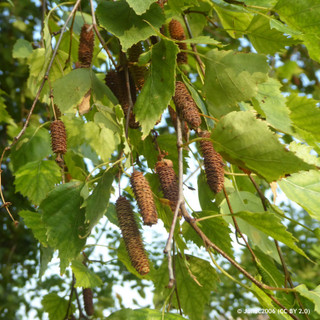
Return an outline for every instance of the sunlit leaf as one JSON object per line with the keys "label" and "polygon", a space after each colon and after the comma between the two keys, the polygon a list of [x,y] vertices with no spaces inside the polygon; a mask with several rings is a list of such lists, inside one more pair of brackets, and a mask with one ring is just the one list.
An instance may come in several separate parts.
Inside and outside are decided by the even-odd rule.
{"label": "sunlit leaf", "polygon": [[[41,302],[43,306],[45,313],[46,311],[49,315],[49,320],[64,320],[67,312],[69,301],[61,297],[56,293],[50,293],[46,295],[45,295],[42,300]],[[75,309],[72,303],[68,314],[72,314],[73,313]]]}
{"label": "sunlit leaf", "polygon": [[39,205],[41,201],[45,198],[48,192],[53,189],[54,186],[61,181],[61,171],[57,164],[52,160],[41,160],[37,161],[29,162],[23,166],[18,169],[15,174],[16,180],[15,178],[16,191],[18,191],[23,195],[28,197],[35,205]]}
{"label": "sunlit leaf", "polygon": [[245,167],[255,172],[270,182],[285,176],[287,174],[297,172],[301,170],[307,170],[313,167],[307,164],[290,152],[285,149],[280,143],[275,134],[270,131],[266,123],[256,118],[252,112],[247,111],[245,112],[232,112],[221,119],[214,130],[212,136],[216,150],[227,160],[241,167]]}
{"label": "sunlit leaf", "polygon": [[76,260],[75,259],[72,263],[71,267],[76,279],[75,287],[92,288],[102,285],[102,281],[99,276],[95,274],[95,273],[80,262]]}

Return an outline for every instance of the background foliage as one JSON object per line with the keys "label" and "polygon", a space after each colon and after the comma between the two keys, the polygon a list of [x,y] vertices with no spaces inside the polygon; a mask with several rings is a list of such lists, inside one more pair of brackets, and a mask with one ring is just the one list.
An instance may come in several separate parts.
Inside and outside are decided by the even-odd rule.
{"label": "background foliage", "polygon": [[[100,32],[116,65],[125,65],[124,53],[133,45],[141,41],[144,49],[138,63],[148,69],[144,86],[138,93],[134,111],[141,128],[128,130],[127,139],[123,112],[117,99],[103,81],[106,72],[115,68],[96,35],[92,67],[75,69],[78,58],[79,35],[83,23],[92,23],[90,1],[83,1],[63,34],[62,28],[75,2],[8,0],[0,3],[0,41],[1,45],[0,94],[0,150],[14,142],[10,152],[6,152],[1,165],[2,208],[0,218],[1,233],[0,260],[0,318],[5,319],[64,319],[72,314],[78,319],[86,319],[81,298],[81,287],[93,289],[95,311],[92,319],[225,319],[229,318],[256,319],[257,313],[239,315],[236,310],[272,309],[271,319],[290,319],[281,309],[296,310],[295,319],[320,319],[320,228],[320,175],[319,171],[320,113],[319,107],[320,5],[319,0],[250,0],[240,1],[204,0],[168,0],[163,11],[155,1],[98,1],[94,6]],[[252,250],[251,254],[235,229],[224,193],[213,194],[207,185],[198,143],[194,142],[184,148],[184,190],[189,211],[196,220],[198,226],[210,240],[236,261],[257,281],[276,288],[295,287],[292,293],[260,288],[213,249],[206,250],[203,240],[182,217],[176,230],[174,252],[176,289],[169,289],[168,261],[163,251],[172,219],[172,212],[160,192],[159,181],[154,171],[159,149],[166,151],[178,174],[178,156],[174,126],[167,110],[168,103],[174,108],[172,100],[176,79],[184,80],[202,115],[202,129],[209,130],[216,149],[226,161],[225,187],[236,222]],[[134,205],[135,201],[126,176],[132,172],[132,164],[145,174],[152,188],[160,220],[158,227],[140,227],[151,264],[151,273],[142,277],[132,267],[120,235],[114,204],[120,189]],[[70,178],[62,174],[50,147],[49,125],[53,118],[51,92],[55,104],[60,108],[67,132],[68,150],[64,157]],[[176,65],[179,42],[171,39],[166,26],[161,34],[159,30],[173,18],[183,24],[187,38],[188,65]],[[14,140],[24,125],[61,34],[62,40],[27,128],[19,141]],[[89,113],[80,116],[77,107],[89,91]],[[18,225],[12,222],[4,205],[4,200],[12,203],[9,208]],[[203,63],[205,74],[201,72],[200,59]],[[197,137],[191,130],[190,140]],[[271,201],[263,200],[262,193]],[[89,268],[82,265],[84,258]]]}

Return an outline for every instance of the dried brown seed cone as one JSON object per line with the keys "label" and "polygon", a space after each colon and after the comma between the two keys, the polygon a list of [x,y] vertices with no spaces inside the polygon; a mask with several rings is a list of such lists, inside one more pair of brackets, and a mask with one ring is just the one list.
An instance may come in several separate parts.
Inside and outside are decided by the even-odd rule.
{"label": "dried brown seed cone", "polygon": [[173,213],[175,212],[175,211],[179,196],[179,192],[178,179],[173,168],[173,164],[171,160],[167,159],[163,159],[163,160],[157,162],[155,168],[157,174],[158,174],[162,191],[163,191],[164,197],[170,201],[170,206]]}
{"label": "dried brown seed cone", "polygon": [[[211,141],[202,140],[204,141],[200,141],[200,146],[201,150],[204,160],[204,164],[207,182],[212,191],[216,193],[220,192],[223,188],[224,184],[224,165],[223,160],[220,154],[216,152]],[[200,137],[210,138],[210,134],[207,130],[199,133]]]}
{"label": "dried brown seed cone", "polygon": [[89,68],[91,64],[93,56],[94,42],[94,34],[92,26],[93,25],[85,24],[81,27],[80,40],[78,52],[78,57],[80,64],[81,68]]}
{"label": "dried brown seed cone", "polygon": [[51,134],[51,143],[52,151],[57,154],[65,154],[67,150],[66,130],[64,124],[62,120],[56,120],[52,122],[51,122],[50,126]]}
{"label": "dried brown seed cone", "polygon": [[140,54],[143,53],[143,48],[141,42],[138,43],[133,45],[128,51],[128,59],[131,63],[129,68],[133,78],[136,86],[138,90],[142,90],[141,89],[144,84],[146,71],[147,71],[146,67],[135,65],[138,61]]}
{"label": "dried brown seed cone", "polygon": [[[105,81],[106,84],[110,89],[119,101],[126,118],[128,112],[129,106],[129,100],[127,91],[124,71],[111,70],[106,74]],[[129,121],[129,128],[135,129],[139,127],[139,123],[135,119],[135,117],[131,109]],[[135,88],[131,89],[131,95],[133,103],[134,103],[136,99],[136,95]]]}
{"label": "dried brown seed cone", "polygon": [[198,128],[201,124],[201,118],[196,104],[183,82],[179,81],[176,82],[175,93],[173,99],[176,106],[176,109],[180,117],[184,120],[190,125],[192,129],[194,129]]}
{"label": "dried brown seed cone", "polygon": [[158,218],[155,204],[150,186],[148,182],[141,172],[138,171],[134,171],[131,176],[130,180],[133,191],[140,210],[140,213],[143,219],[145,225],[149,225],[150,226],[157,223]]}
{"label": "dried brown seed cone", "polygon": [[[177,115],[174,109],[170,106],[168,106],[169,113],[175,129],[177,130]],[[182,133],[183,137],[185,141],[188,141],[189,135],[189,128],[186,122],[185,121],[183,122]]]}
{"label": "dried brown seed cone", "polygon": [[[180,41],[185,40],[186,38],[183,27],[182,26],[180,22],[174,19],[172,19],[169,24],[169,31],[171,38]],[[187,64],[188,62],[188,57],[186,52],[179,52],[177,56],[177,63],[180,64]],[[187,44],[185,43],[179,43],[178,45],[181,51],[182,50],[187,50]]]}
{"label": "dried brown seed cone", "polygon": [[150,272],[149,262],[144,249],[142,240],[140,236],[139,230],[136,222],[134,216],[130,203],[125,197],[121,196],[116,200],[116,209],[119,225],[125,244],[132,266],[136,269],[139,274],[144,275]]}
{"label": "dried brown seed cone", "polygon": [[83,288],[83,296],[84,306],[86,313],[88,316],[92,316],[94,313],[93,297],[93,293],[91,288]]}

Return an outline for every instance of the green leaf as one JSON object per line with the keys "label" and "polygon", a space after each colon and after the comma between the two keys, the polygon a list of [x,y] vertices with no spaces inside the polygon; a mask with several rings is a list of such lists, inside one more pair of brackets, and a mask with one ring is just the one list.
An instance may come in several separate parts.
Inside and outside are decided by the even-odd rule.
{"label": "green leaf", "polygon": [[259,230],[263,232],[269,236],[285,244],[290,248],[307,258],[308,258],[304,251],[299,248],[298,246],[294,243],[298,241],[291,233],[287,231],[285,226],[281,223],[281,219],[272,212],[252,212],[247,211],[241,212],[236,213],[237,218],[239,218],[245,221]]}
{"label": "green leaf", "polygon": [[[287,133],[292,134],[291,121],[289,114],[290,112],[286,105],[286,98],[282,94],[280,90],[282,85],[277,79],[268,78],[267,81],[258,85],[258,94],[254,97],[254,101],[258,102],[261,109],[266,117],[268,123],[275,128]],[[260,112],[259,108],[256,108],[258,112]]]}
{"label": "green leaf", "polygon": [[177,314],[173,314],[165,313],[162,316],[162,311],[154,310],[145,308],[143,309],[134,309],[136,310],[128,309],[123,309],[115,312],[108,316],[107,319],[114,320],[151,320],[180,320],[187,319]]}
{"label": "green leaf", "polygon": [[[201,212],[194,212],[192,216],[196,219],[202,218],[210,218],[197,222],[198,226],[211,241],[219,247],[230,256],[233,257],[232,244],[230,235],[231,231],[229,227],[227,222],[222,218],[224,217],[219,217],[219,213],[211,211],[203,211]],[[185,239],[193,241],[198,247],[204,246],[203,240],[201,238],[193,229],[187,222],[184,222],[182,228]],[[216,216],[211,218],[210,216]]]}
{"label": "green leaf", "polygon": [[117,226],[118,226],[118,221],[117,217],[116,208],[114,204],[112,203],[110,203],[105,214],[105,215],[111,223],[112,223]]}
{"label": "green leaf", "polygon": [[185,43],[200,44],[207,44],[219,46],[223,45],[218,41],[208,36],[198,36],[191,39],[182,40],[181,42]]}
{"label": "green leaf", "polygon": [[100,126],[94,122],[89,122],[84,125],[85,135],[88,143],[98,156],[100,156],[103,162],[108,162],[112,154],[120,143],[121,143],[121,139],[118,133],[111,129],[102,125]]}
{"label": "green leaf", "polygon": [[149,75],[135,104],[134,109],[137,119],[141,125],[143,134],[143,139],[147,136],[163,112],[167,107],[171,99],[174,94],[175,82],[176,56],[179,50],[177,46],[171,41],[164,39],[152,47],[151,54],[151,66]]}
{"label": "green leaf", "polygon": [[272,55],[285,49],[285,46],[290,46],[298,42],[292,38],[288,38],[282,33],[275,29],[271,29],[270,23],[269,19],[261,15],[256,15],[252,20],[246,31],[248,35],[249,39],[254,47],[258,53],[267,54],[272,54]]}
{"label": "green leaf", "polygon": [[18,39],[14,45],[12,52],[12,57],[15,58],[26,58],[30,55],[33,50],[31,43],[29,41],[22,39]]}
{"label": "green leaf", "polygon": [[[179,255],[177,255],[173,258],[175,259],[176,283],[182,310],[192,320],[198,320],[203,315],[204,307],[209,301],[211,292],[216,286],[218,279],[215,269],[211,266],[209,262],[193,256],[186,255],[185,260]],[[156,289],[155,294],[165,298],[169,294],[169,290],[167,287],[169,279],[168,272],[168,262],[165,258],[161,266],[155,273],[153,279]],[[173,305],[178,305],[175,294],[172,298]]]}
{"label": "green leaf", "polygon": [[279,182],[279,186],[286,195],[289,198],[300,205],[309,213],[311,217],[315,219],[320,220],[320,172],[315,170],[309,170],[311,171],[292,174],[290,177],[284,178]]}
{"label": "green leaf", "polygon": [[125,1],[109,2],[100,2],[97,8],[96,13],[101,25],[109,32],[119,38],[123,51],[127,51],[132,45],[153,35],[157,35],[155,29],[161,27],[164,22],[164,17],[161,8],[156,4],[151,5],[150,9],[144,15],[137,15],[134,11]]}
{"label": "green leaf", "polygon": [[300,285],[294,288],[300,293],[300,294],[308,299],[314,303],[315,307],[315,313],[316,311],[319,315],[320,313],[320,286],[318,286],[313,290],[308,290],[306,286],[303,284]]}
{"label": "green leaf", "polygon": [[55,185],[61,181],[61,173],[59,168],[55,161],[51,160],[40,160],[38,161],[30,162],[19,168],[15,173],[15,181],[16,191],[20,192],[23,195],[28,197],[35,205],[39,205],[41,201],[45,198],[48,192],[53,189]]}
{"label": "green leaf", "polygon": [[225,51],[211,50],[206,55],[205,63],[206,69],[204,88],[204,93],[207,99],[209,111],[214,117],[219,117],[237,109],[236,103],[250,99],[256,95],[258,91],[258,84],[267,81],[268,66],[265,56],[252,53],[242,53],[231,51]]}
{"label": "green leaf", "polygon": [[50,247],[45,247],[42,245],[40,245],[40,261],[39,274],[39,278],[41,278],[44,274],[47,269],[49,262],[52,260],[54,252],[54,249]]}
{"label": "green leaf", "polygon": [[302,73],[303,71],[299,66],[296,61],[289,60],[284,63],[285,64],[281,66],[276,69],[276,71],[278,75],[280,78],[291,79],[293,75],[298,75]]}
{"label": "green leaf", "polygon": [[37,212],[35,212],[27,210],[23,210],[19,212],[19,214],[24,220],[25,225],[30,229],[31,229],[33,233],[35,238],[44,246],[46,247],[47,245],[47,236],[46,234],[47,230],[45,225],[42,220],[42,215]]}
{"label": "green leaf", "polygon": [[298,143],[296,141],[292,141],[289,146],[289,150],[293,152],[300,158],[307,163],[320,167],[320,158],[316,156],[313,152],[313,148],[304,144]]}
{"label": "green leaf", "polygon": [[285,149],[278,140],[275,134],[271,132],[266,123],[256,118],[253,113],[249,111],[243,112],[233,112],[222,118],[213,131],[212,139],[213,138],[216,150],[227,160],[232,163],[236,164],[241,167],[245,167],[255,172],[264,178],[269,182],[276,180],[288,174],[303,170],[307,170],[313,167],[304,162],[293,154]]}
{"label": "green leaf", "polygon": [[[236,218],[237,223],[240,229],[243,233],[247,235],[253,248],[259,248],[263,252],[271,257],[280,263],[280,262],[277,250],[273,241],[270,240],[267,235],[255,227],[241,220]],[[235,191],[229,195],[229,200],[234,213],[244,211],[259,212],[263,211],[263,207],[260,199],[256,196],[250,192],[243,191],[239,192]],[[221,213],[226,214],[230,214],[229,208],[226,200],[224,199],[221,203]],[[233,225],[233,221],[230,215],[223,218],[229,223]]]}
{"label": "green leaf", "polygon": [[80,209],[81,203],[81,199],[80,192],[83,186],[81,182],[77,181],[73,181],[65,184],[60,185],[50,192],[47,198],[43,200],[40,206],[40,210],[43,215],[43,222],[45,223],[47,230],[48,243],[52,247],[59,250],[60,264],[61,273],[63,273],[71,260],[76,258],[85,244],[86,240],[82,237],[85,233],[84,219],[85,217],[84,210]]}
{"label": "green leaf", "polygon": [[103,174],[94,190],[87,200],[86,211],[86,222],[89,226],[88,227],[90,231],[99,221],[104,215],[107,212],[112,184],[114,177],[113,171],[108,171]]}
{"label": "green leaf", "polygon": [[291,111],[290,117],[298,133],[303,137],[305,137],[304,131],[312,135],[316,141],[320,141],[320,132],[319,128],[320,118],[320,110],[317,106],[318,100],[310,99],[305,96],[299,96],[296,94],[291,94],[287,99],[287,105]]}
{"label": "green leaf", "polygon": [[57,79],[52,85],[53,89],[54,101],[60,109],[62,113],[73,113],[76,111],[76,107],[82,100],[85,95],[91,87],[91,73],[89,69],[85,68],[80,68],[71,71],[66,75],[61,78]]}
{"label": "green leaf", "polygon": [[[267,293],[256,286],[257,285],[252,284],[251,289],[252,287],[252,291],[259,301],[264,310],[272,310],[272,312],[269,312],[268,315],[269,316],[271,320],[288,320],[292,319],[289,315],[283,312],[283,309],[277,309],[279,308],[267,294]],[[273,314],[273,310],[275,311]]]}
{"label": "green leaf", "polygon": [[[65,299],[60,297],[57,293],[51,293],[44,296],[41,302],[43,306],[45,312],[49,313],[49,320],[64,320],[67,312],[69,302]],[[73,304],[71,304],[70,309],[68,315],[70,315],[74,312],[75,308],[74,308]]]}
{"label": "green leaf", "polygon": [[215,199],[215,195],[210,188],[207,182],[206,176],[204,171],[201,171],[199,175],[197,180],[198,186],[198,196],[200,204],[201,207],[203,211],[207,210],[210,211],[214,211],[219,212],[218,208],[215,203],[211,202]]}
{"label": "green leaf", "polygon": [[156,1],[157,0],[126,0],[126,1],[129,5],[135,12],[138,15],[140,15],[144,13],[149,9],[150,5]]}
{"label": "green leaf", "polygon": [[101,286],[103,283],[99,276],[97,275],[83,264],[82,262],[75,260],[72,263],[71,267],[76,279],[75,287],[92,288],[99,286]]}
{"label": "green leaf", "polygon": [[31,124],[26,130],[25,134],[22,137],[12,149],[11,159],[15,170],[24,165],[30,162],[44,159],[52,153],[50,145],[50,137],[49,132],[45,129],[41,127],[36,126],[35,124]]}
{"label": "green leaf", "polygon": [[303,34],[298,37],[303,39],[304,43],[308,49],[310,57],[315,60],[319,62],[320,50],[320,36],[319,38],[320,30],[320,26],[318,20],[320,13],[320,8],[318,2],[313,0],[306,0],[302,1],[296,0],[279,0],[275,7],[275,11],[280,15],[280,19],[286,23],[290,27],[301,32]]}
{"label": "green leaf", "polygon": [[242,37],[245,32],[244,32],[250,23],[252,19],[253,14],[247,12],[245,8],[220,1],[214,0],[214,10],[216,11],[224,29],[226,30],[231,37],[236,38]]}

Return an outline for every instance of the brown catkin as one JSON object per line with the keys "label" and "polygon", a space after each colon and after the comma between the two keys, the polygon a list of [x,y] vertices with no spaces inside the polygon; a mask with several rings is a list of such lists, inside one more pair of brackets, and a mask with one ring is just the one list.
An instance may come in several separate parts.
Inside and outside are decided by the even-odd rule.
{"label": "brown catkin", "polygon": [[92,25],[86,24],[84,24],[81,29],[79,46],[78,53],[78,57],[80,64],[81,68],[89,68],[91,64],[93,56],[94,42],[94,34]]}
{"label": "brown catkin", "polygon": [[[111,70],[106,74],[105,81],[106,84],[110,89],[119,101],[126,118],[129,107],[129,100],[126,86],[125,75],[124,71]],[[129,128],[135,129],[139,127],[139,123],[135,121],[135,117],[131,109],[129,120]],[[135,88],[131,88],[131,92],[132,102],[135,103],[136,95]]]}
{"label": "brown catkin", "polygon": [[180,117],[184,120],[190,125],[192,129],[194,129],[198,128],[201,124],[201,118],[196,104],[189,92],[184,83],[180,81],[176,81],[175,94],[173,98],[173,99],[176,106],[176,109]]}
{"label": "brown catkin", "polygon": [[[174,109],[170,106],[168,106],[169,113],[174,127],[177,131],[177,115]],[[184,121],[183,120],[182,133],[183,137],[185,141],[188,141],[189,135],[189,128],[186,122]]]}
{"label": "brown catkin", "polygon": [[[211,141],[203,140],[200,143],[200,147],[204,160],[204,164],[207,182],[212,191],[216,193],[220,192],[223,188],[224,184],[224,165],[223,160],[220,154],[216,152]],[[207,131],[199,132],[199,137],[210,138],[210,133]]]}
{"label": "brown catkin", "polygon": [[130,71],[135,83],[137,90],[141,90],[144,84],[147,68],[143,66],[138,66],[137,64],[140,54],[143,53],[143,48],[141,42],[138,43],[133,45],[128,51],[128,59],[130,63],[129,67]]}
{"label": "brown catkin", "polygon": [[148,182],[141,172],[138,171],[134,171],[131,176],[130,180],[133,191],[140,210],[140,213],[143,219],[145,225],[149,225],[150,226],[157,223],[158,218],[155,204],[150,186]]}
{"label": "brown catkin", "polygon": [[91,288],[83,288],[83,296],[84,306],[86,313],[88,316],[92,316],[94,313],[93,296],[93,292]]}
{"label": "brown catkin", "polygon": [[156,173],[158,174],[162,191],[163,191],[164,197],[170,201],[170,206],[173,213],[175,212],[175,211],[179,196],[179,192],[178,179],[173,168],[173,164],[171,160],[167,159],[163,159],[163,160],[157,162],[155,168]]}
{"label": "brown catkin", "polygon": [[119,225],[132,266],[136,269],[139,274],[144,275],[150,272],[149,262],[145,252],[142,240],[139,231],[130,203],[125,197],[121,196],[116,200],[116,209]]}
{"label": "brown catkin", "polygon": [[50,126],[51,134],[51,143],[52,151],[57,154],[65,154],[67,150],[66,130],[64,124],[62,120],[56,120],[52,122],[51,122]]}
{"label": "brown catkin", "polygon": [[[185,40],[186,38],[184,30],[181,24],[178,20],[172,19],[169,24],[169,31],[171,38],[180,41]],[[177,56],[177,63],[180,64],[187,64],[188,62],[188,57],[186,52],[179,52]],[[182,50],[187,50],[187,44],[185,43],[179,43],[178,45],[181,51]]]}

